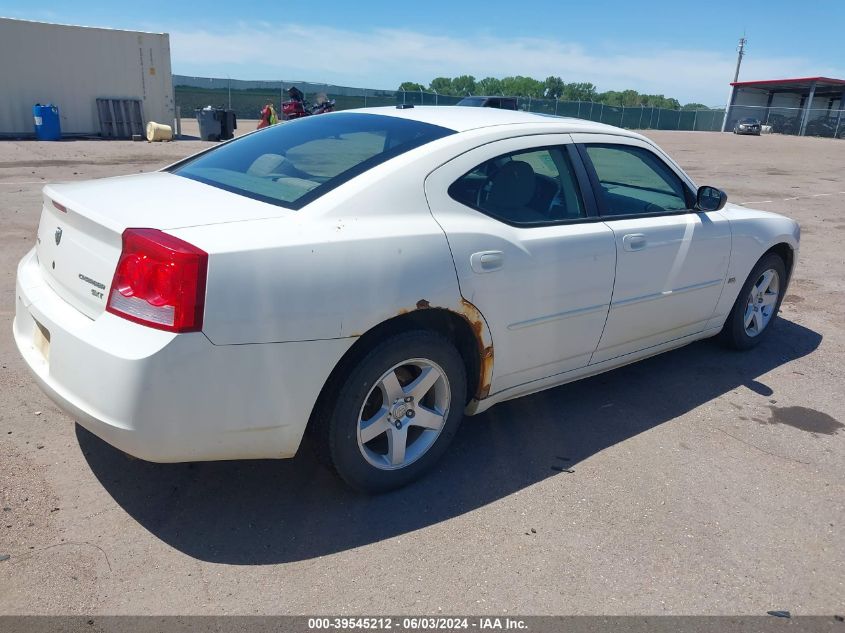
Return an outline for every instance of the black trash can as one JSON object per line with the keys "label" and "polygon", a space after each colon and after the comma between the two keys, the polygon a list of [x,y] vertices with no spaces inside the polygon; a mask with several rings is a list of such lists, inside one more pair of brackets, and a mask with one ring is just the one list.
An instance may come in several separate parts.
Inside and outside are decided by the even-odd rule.
{"label": "black trash can", "polygon": [[221,116],[217,114],[223,110],[208,107],[203,109],[196,109],[196,118],[198,123],[200,138],[205,141],[220,141],[222,133]]}
{"label": "black trash can", "polygon": [[234,131],[237,127],[236,116],[234,110],[220,110],[218,111],[221,122],[221,129],[220,140],[226,140],[234,138]]}

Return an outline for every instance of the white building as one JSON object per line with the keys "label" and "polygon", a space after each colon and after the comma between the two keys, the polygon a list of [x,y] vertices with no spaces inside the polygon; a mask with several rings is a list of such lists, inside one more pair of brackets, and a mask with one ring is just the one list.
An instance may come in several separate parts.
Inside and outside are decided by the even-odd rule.
{"label": "white building", "polygon": [[143,125],[150,121],[172,123],[174,116],[174,100],[168,34],[73,26],[0,18],[0,136],[33,136],[32,105],[51,103],[59,108],[63,135],[99,135],[100,121],[96,98],[140,100]]}

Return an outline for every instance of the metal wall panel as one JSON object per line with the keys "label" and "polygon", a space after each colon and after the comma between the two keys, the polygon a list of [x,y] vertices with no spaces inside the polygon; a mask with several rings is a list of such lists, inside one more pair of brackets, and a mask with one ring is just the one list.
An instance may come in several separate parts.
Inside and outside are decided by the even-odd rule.
{"label": "metal wall panel", "polygon": [[63,135],[99,135],[99,122],[96,98],[137,99],[141,100],[144,122],[153,121],[170,124],[175,116],[168,34],[152,33],[60,25],[0,18],[0,117],[0,136],[33,136],[32,105],[50,103],[59,106]]}

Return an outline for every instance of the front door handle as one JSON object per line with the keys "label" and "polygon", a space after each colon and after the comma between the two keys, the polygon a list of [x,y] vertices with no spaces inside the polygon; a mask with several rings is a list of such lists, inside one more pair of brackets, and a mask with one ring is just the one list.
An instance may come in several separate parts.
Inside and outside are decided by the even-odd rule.
{"label": "front door handle", "polygon": [[644,249],[647,244],[647,237],[643,234],[627,234],[623,236],[623,248],[627,251],[636,251]]}
{"label": "front door handle", "polygon": [[478,274],[492,272],[501,268],[504,262],[504,254],[500,251],[486,251],[482,252],[473,253],[470,258],[471,269]]}

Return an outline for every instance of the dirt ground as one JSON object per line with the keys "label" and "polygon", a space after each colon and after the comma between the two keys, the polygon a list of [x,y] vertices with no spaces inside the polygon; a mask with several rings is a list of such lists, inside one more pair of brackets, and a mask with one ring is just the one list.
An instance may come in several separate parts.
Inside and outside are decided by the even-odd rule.
{"label": "dirt ground", "polygon": [[708,340],[601,376],[494,407],[484,415],[467,419],[447,457],[427,480],[377,499],[352,494],[317,464],[306,446],[294,460],[158,465],[129,458],[75,425],[36,388],[15,348],[11,333],[16,263],[34,243],[41,187],[45,182],[94,178],[156,169],[208,145],[192,139],[165,144],[89,141],[0,143],[0,556],[0,612],[10,614],[316,614],[439,614],[760,614],[780,608],[799,615],[842,613],[845,590],[845,395],[845,280],[845,141],[774,136],[742,137],[719,133],[647,132],[699,181],[726,189],[732,201],[787,214],[801,222],[803,235],[799,262],[773,336],[751,353],[733,353]]}

